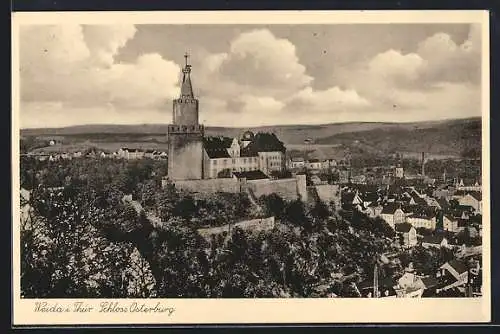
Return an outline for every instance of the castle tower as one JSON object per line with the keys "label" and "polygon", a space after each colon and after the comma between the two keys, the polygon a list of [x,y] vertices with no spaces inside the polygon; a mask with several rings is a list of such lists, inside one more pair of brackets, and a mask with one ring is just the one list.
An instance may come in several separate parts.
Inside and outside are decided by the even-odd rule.
{"label": "castle tower", "polygon": [[204,128],[198,122],[199,101],[194,96],[191,80],[191,65],[187,64],[189,55],[185,53],[185,65],[182,71],[183,74],[181,84],[180,96],[173,101],[173,124],[168,126],[168,178],[173,181],[178,180],[190,180],[203,178],[203,144]]}

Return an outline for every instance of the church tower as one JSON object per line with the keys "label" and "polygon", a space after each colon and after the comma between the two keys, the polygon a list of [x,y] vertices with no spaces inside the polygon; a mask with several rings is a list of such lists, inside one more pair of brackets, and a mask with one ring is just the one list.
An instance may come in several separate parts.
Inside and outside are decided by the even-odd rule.
{"label": "church tower", "polygon": [[173,181],[178,180],[191,180],[203,178],[203,142],[204,130],[203,125],[198,124],[199,102],[194,96],[191,80],[191,65],[187,64],[189,55],[185,53],[185,65],[182,71],[182,76],[180,96],[173,101],[173,124],[168,126],[168,179]]}

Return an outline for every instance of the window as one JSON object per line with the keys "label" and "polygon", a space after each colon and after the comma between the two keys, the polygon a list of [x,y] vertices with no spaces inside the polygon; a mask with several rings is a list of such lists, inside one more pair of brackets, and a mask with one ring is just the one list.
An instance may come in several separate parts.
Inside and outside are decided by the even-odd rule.
{"label": "window", "polygon": [[247,159],[245,157],[243,160],[244,165],[245,164],[247,163]]}
{"label": "window", "polygon": [[232,162],[233,166],[235,163],[235,159],[233,157]]}
{"label": "window", "polygon": [[212,160],[213,165],[217,165],[217,160]]}

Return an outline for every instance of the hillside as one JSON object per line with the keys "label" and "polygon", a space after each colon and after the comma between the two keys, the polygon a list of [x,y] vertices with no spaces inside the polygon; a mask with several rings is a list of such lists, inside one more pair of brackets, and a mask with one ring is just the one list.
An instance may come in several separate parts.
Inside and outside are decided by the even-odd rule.
{"label": "hillside", "polygon": [[315,143],[324,145],[333,144],[351,146],[359,146],[378,150],[382,152],[424,152],[438,154],[459,155],[465,150],[476,150],[481,151],[481,119],[467,119],[465,120],[457,120],[445,122],[431,126],[400,127],[384,128],[380,128],[362,131],[336,134],[330,136],[317,139]]}
{"label": "hillside", "polygon": [[[349,147],[352,152],[382,154],[393,152],[425,152],[437,154],[459,155],[464,149],[481,149],[481,121],[479,117],[467,119],[406,123],[370,122],[356,122],[314,125],[285,125],[254,127],[249,129],[255,132],[274,132],[291,150],[336,151],[342,147]],[[97,125],[83,125],[60,128],[21,129],[21,137],[55,138],[66,144],[95,144],[99,146],[103,145],[110,150],[121,145],[149,146],[153,147],[164,146],[166,140],[167,124],[112,125],[107,124]],[[249,128],[211,127],[206,127],[206,135],[220,135],[232,137],[237,136]],[[308,144],[303,143],[306,139],[310,139],[312,143]]]}

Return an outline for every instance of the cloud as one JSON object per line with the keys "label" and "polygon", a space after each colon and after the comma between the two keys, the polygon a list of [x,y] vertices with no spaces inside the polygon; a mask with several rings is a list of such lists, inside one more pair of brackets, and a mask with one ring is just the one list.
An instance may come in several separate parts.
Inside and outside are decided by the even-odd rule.
{"label": "cloud", "polygon": [[286,39],[282,39],[276,38],[269,30],[261,29],[242,33],[235,39],[231,42],[229,55],[222,61],[220,69],[222,75],[230,79],[243,86],[251,86],[260,87],[274,90],[278,88],[285,90],[303,87],[311,82],[313,78],[307,75],[305,66],[299,63],[296,53],[295,45]]}
{"label": "cloud", "polygon": [[127,41],[133,38],[137,30],[134,25],[86,25],[82,27],[85,42],[91,52],[91,57],[99,64],[110,66],[114,63],[114,57],[119,49],[125,45]]}
{"label": "cloud", "polygon": [[305,87],[289,100],[289,107],[299,111],[327,112],[335,113],[336,111],[351,110],[355,110],[355,109],[369,106],[370,102],[353,90],[343,90],[338,87],[333,87],[326,90],[318,91],[314,90],[310,87]]}
{"label": "cloud", "polygon": [[458,44],[452,39],[450,35],[443,33],[438,33],[430,37],[419,43],[417,52],[427,61],[426,69],[422,74],[422,80],[434,82],[461,82],[465,81],[475,83],[479,82],[481,73],[481,58],[480,54],[481,48],[481,38],[480,25],[471,24],[468,37],[463,43]]}
{"label": "cloud", "polygon": [[456,42],[446,33],[436,33],[418,43],[415,52],[404,53],[395,49],[390,49],[377,54],[364,63],[358,63],[337,73],[344,85],[355,90],[362,96],[369,100],[372,104],[369,109],[371,113],[385,113],[387,119],[430,119],[475,116],[480,115],[480,90],[479,80],[481,71],[480,50],[481,35],[478,26],[472,24],[467,39],[461,43]]}
{"label": "cloud", "polygon": [[405,55],[398,51],[391,49],[377,55],[368,63],[368,68],[372,75],[377,76],[386,80],[394,80],[398,81],[405,80],[413,81],[419,77],[420,73],[425,66],[425,61],[419,54],[411,53]]}
{"label": "cloud", "polygon": [[[208,110],[210,104],[201,111],[210,114],[210,119],[221,119],[214,114],[223,114],[231,119],[238,118],[232,122],[240,123],[244,120],[253,123],[257,120],[256,115],[264,122],[269,123],[272,119],[278,123],[283,123],[288,115],[292,114],[295,118],[298,113],[308,111],[311,118],[327,111],[333,113],[340,110],[368,106],[369,102],[354,90],[343,90],[338,87],[331,87],[324,90],[315,90],[312,86],[313,78],[307,74],[305,66],[300,63],[296,53],[296,48],[289,40],[277,38],[269,30],[259,29],[241,33],[231,41],[227,52],[223,53],[204,55],[199,65],[200,69],[194,68],[194,77],[200,88],[200,95],[202,99],[208,98],[221,101],[217,104],[217,111],[212,112]],[[223,120],[226,125],[228,120]],[[251,116],[247,120],[246,115]]]}
{"label": "cloud", "polygon": [[[325,123],[338,121],[373,120],[399,120],[403,121],[477,115],[480,109],[480,77],[481,35],[480,26],[472,25],[468,35],[460,38],[444,33],[428,34],[418,43],[412,42],[413,47],[395,44],[349,62],[331,67],[326,66],[321,76],[332,77],[320,86],[308,71],[318,60],[336,62],[334,55],[320,57],[299,51],[291,39],[279,37],[269,29],[253,29],[241,32],[227,41],[226,46],[210,52],[201,45],[191,59],[193,66],[192,78],[195,94],[200,98],[200,121],[208,125],[247,126],[265,124]],[[85,123],[170,123],[172,116],[171,101],[179,92],[180,65],[164,56],[165,52],[149,47],[150,53],[141,53],[139,38],[146,38],[132,25],[110,25],[90,26],[70,25],[50,26],[22,26],[20,42],[21,108],[21,121],[23,126],[60,126]],[[120,57],[120,52],[135,44],[134,56]]]}
{"label": "cloud", "polygon": [[[115,62],[116,53],[135,35],[136,30],[134,26],[113,25],[107,26],[91,26],[69,25],[50,26],[29,26],[21,28],[20,61],[21,85],[20,89],[22,106],[28,102],[45,103],[62,103],[68,111],[73,110],[82,111],[82,108],[99,109],[108,105],[132,112],[137,109],[165,107],[168,100],[174,96],[178,88],[178,80],[179,66],[173,62],[165,59],[160,54],[144,54],[131,62]],[[77,121],[82,118],[73,111],[72,116]],[[52,116],[46,111],[47,118]]]}
{"label": "cloud", "polygon": [[296,48],[289,40],[277,38],[268,29],[258,29],[241,33],[230,41],[228,52],[208,55],[201,63],[201,70],[196,74],[207,95],[229,98],[244,94],[251,94],[257,96],[263,96],[270,95],[280,99],[292,95],[297,91],[310,84],[314,79],[306,73],[306,67],[300,63],[296,53]]}

